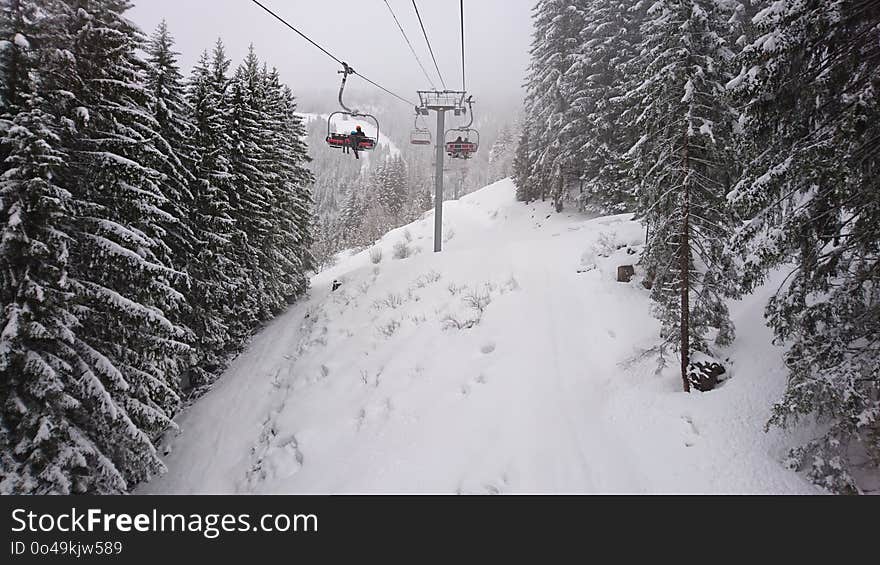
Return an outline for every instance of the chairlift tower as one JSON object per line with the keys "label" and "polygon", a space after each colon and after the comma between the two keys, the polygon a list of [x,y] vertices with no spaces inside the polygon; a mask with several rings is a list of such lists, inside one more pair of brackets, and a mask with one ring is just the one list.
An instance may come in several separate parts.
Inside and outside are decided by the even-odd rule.
{"label": "chairlift tower", "polygon": [[430,111],[435,111],[437,115],[435,173],[435,213],[434,252],[440,252],[442,248],[443,177],[445,149],[445,112],[452,111],[456,117],[466,113],[465,102],[466,91],[432,90],[430,91],[418,91],[420,105],[415,109],[418,114],[428,116]]}

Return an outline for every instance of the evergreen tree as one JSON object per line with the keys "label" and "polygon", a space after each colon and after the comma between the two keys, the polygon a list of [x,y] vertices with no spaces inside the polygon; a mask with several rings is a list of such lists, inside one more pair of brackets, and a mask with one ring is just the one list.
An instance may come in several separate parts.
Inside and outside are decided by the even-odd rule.
{"label": "evergreen tree", "polygon": [[259,62],[252,46],[245,61],[237,68],[229,89],[229,129],[231,141],[229,159],[230,164],[232,216],[237,226],[237,235],[234,241],[234,262],[243,269],[243,281],[238,287],[237,307],[244,323],[251,328],[271,317],[270,288],[264,269],[269,259],[265,254],[268,235],[271,229],[271,210],[272,194],[269,186],[270,174],[266,167],[267,133],[262,126],[261,119],[263,95],[259,74]]}
{"label": "evergreen tree", "polygon": [[[156,181],[160,175],[149,165],[157,160],[155,123],[147,111],[152,101],[144,87],[143,64],[136,56],[141,36],[122,15],[128,6],[126,2],[91,2],[87,9],[75,2],[42,3],[39,15],[51,22],[51,31],[39,43],[39,70],[28,73],[31,86],[26,109],[16,115],[3,143],[9,150],[4,177],[4,293],[7,305],[0,366],[9,379],[4,378],[3,460],[18,467],[23,482],[3,486],[19,492],[119,492],[163,469],[151,440],[171,424],[170,418],[178,404],[179,359],[186,351],[186,333],[164,315],[180,307],[181,296],[174,286],[180,275],[162,263],[160,256],[169,256],[163,238],[170,220],[160,207],[166,199]],[[25,37],[20,46],[36,44]]]}
{"label": "evergreen tree", "polygon": [[573,64],[584,19],[584,10],[587,0],[540,0],[533,10],[534,38],[530,52],[531,60],[527,82],[526,110],[528,115],[529,141],[524,150],[527,163],[521,165],[521,172],[527,172],[527,178],[522,178],[527,201],[550,195],[559,210],[566,190],[566,178],[577,175],[578,165],[570,159],[562,157],[563,151],[571,140],[565,127],[570,101],[564,88],[564,76]]}
{"label": "evergreen tree", "polygon": [[[28,110],[28,100],[35,87],[32,75],[38,70],[41,46],[52,42],[52,26],[47,24],[49,13],[41,7],[41,3],[34,0],[8,0],[0,4],[0,127],[8,127],[18,112]],[[7,148],[0,147],[0,163],[5,162]]]}
{"label": "evergreen tree", "polygon": [[191,121],[192,111],[187,101],[183,78],[177,62],[178,54],[173,49],[174,41],[167,28],[167,24],[163,21],[153,34],[147,46],[147,83],[154,100],[154,116],[158,124],[157,131],[160,135],[156,143],[161,155],[158,169],[163,175],[162,189],[167,201],[163,209],[173,221],[167,239],[170,250],[169,261],[179,269],[186,270],[193,250],[192,245],[193,236],[189,222],[193,196],[189,188],[193,181],[195,150],[191,143],[194,133],[194,127]]}
{"label": "evergreen tree", "polygon": [[784,266],[790,272],[767,308],[766,316],[779,342],[789,345],[785,355],[790,377],[784,397],[775,405],[771,423],[786,426],[806,415],[815,415],[828,426],[826,434],[792,452],[792,466],[807,468],[814,482],[836,492],[857,492],[859,488],[853,470],[854,462],[880,463],[880,387],[878,383],[880,324],[877,310],[880,275],[880,220],[878,168],[880,54],[876,39],[880,16],[880,4],[873,0],[817,0],[809,2],[759,2],[755,38],[741,54],[742,73],[727,85],[736,92],[744,109],[740,151],[747,169],[727,198],[747,221],[732,244],[745,256],[746,292],[762,283],[767,271]]}
{"label": "evergreen tree", "polygon": [[381,165],[374,174],[373,186],[376,197],[375,204],[379,206],[387,217],[387,225],[389,229],[398,224],[403,220],[402,216],[408,195],[406,166],[400,155],[391,158]]}
{"label": "evergreen tree", "polygon": [[124,0],[10,0],[0,5],[0,159],[0,296],[3,302],[0,336],[0,493],[120,493],[164,469],[153,442],[170,427],[180,403],[181,377],[189,376],[189,385],[202,389],[260,321],[273,315],[305,291],[312,262],[310,175],[302,126],[291,90],[250,55],[231,81],[221,42],[196,67],[186,90],[166,25],[162,24],[148,42],[125,16],[130,3]]}
{"label": "evergreen tree", "polygon": [[539,196],[539,190],[533,172],[535,165],[532,159],[534,154],[532,144],[533,137],[532,132],[532,120],[528,119],[522,121],[522,132],[519,138],[513,164],[513,178],[516,188],[516,196],[518,201],[531,202]]}
{"label": "evergreen tree", "polygon": [[618,0],[592,0],[585,12],[585,24],[580,36],[580,44],[570,68],[563,78],[566,95],[571,101],[562,132],[564,149],[558,158],[564,162],[577,163],[576,171],[579,176],[579,200],[582,208],[588,208],[605,213],[617,213],[632,208],[631,180],[624,154],[637,140],[640,129],[622,116],[632,101],[623,96],[629,78],[625,71],[636,57],[640,23],[645,15],[642,5]]}
{"label": "evergreen tree", "polygon": [[229,195],[231,181],[229,158],[231,141],[227,129],[227,105],[225,95],[228,80],[225,74],[229,64],[223,51],[222,43],[218,42],[212,56],[205,52],[196,66],[189,82],[188,101],[193,110],[195,159],[194,180],[191,188],[194,198],[192,221],[194,236],[194,252],[189,268],[192,284],[191,315],[188,325],[196,334],[197,358],[189,380],[196,387],[207,385],[212,379],[212,375],[225,366],[227,356],[238,349],[247,334],[247,327],[237,318],[236,299],[241,276],[239,266],[234,263],[232,250],[236,229]]}
{"label": "evergreen tree", "polygon": [[489,164],[488,181],[492,183],[512,175],[512,164],[515,148],[516,140],[509,128],[505,126],[500,132],[490,151],[489,158]]}
{"label": "evergreen tree", "polygon": [[[65,29],[70,35],[76,75],[74,80],[61,79],[56,86],[74,96],[73,120],[77,127],[67,140],[70,165],[63,177],[81,205],[76,218],[75,246],[71,249],[71,271],[78,282],[78,316],[81,324],[79,352],[88,362],[96,378],[102,380],[117,404],[104,406],[102,414],[95,414],[96,432],[112,451],[113,461],[128,484],[134,484],[164,469],[150,440],[171,425],[170,419],[179,404],[178,391],[182,356],[188,353],[187,333],[168,318],[180,310],[183,298],[177,287],[185,278],[162,260],[171,254],[165,239],[168,226],[178,223],[161,209],[167,203],[155,165],[161,163],[161,152],[157,149],[158,125],[147,110],[154,103],[145,84],[144,64],[136,54],[142,46],[140,32],[122,15],[130,7],[127,1],[95,0],[85,6],[75,2],[65,20]],[[129,418],[132,425],[121,425],[121,414]]]}
{"label": "evergreen tree", "polygon": [[60,141],[52,130],[53,118],[39,109],[43,101],[33,94],[19,99],[24,105],[7,128],[2,144],[7,155],[0,187],[0,209],[4,218],[0,241],[0,292],[4,306],[0,334],[0,462],[4,470],[0,493],[112,491],[124,490],[126,482],[105,453],[106,445],[94,436],[90,414],[93,405],[114,409],[115,401],[89,370],[80,377],[78,370],[87,364],[77,350],[80,345],[76,336],[79,323],[74,311],[72,284],[68,270],[71,238],[68,220],[74,209],[71,193],[57,183],[66,157],[58,148]]}
{"label": "evergreen tree", "polygon": [[730,232],[730,221],[723,202],[729,185],[725,163],[729,158],[729,137],[735,114],[726,103],[724,85],[731,53],[720,32],[729,15],[716,0],[657,0],[648,11],[642,27],[640,54],[631,64],[631,87],[626,94],[632,105],[631,112],[643,135],[630,152],[638,182],[638,210],[651,232],[641,261],[653,281],[652,295],[662,327],[661,363],[666,345],[671,345],[680,352],[682,377],[685,390],[690,390],[686,374],[691,350],[710,352],[707,340],[710,330],[716,330],[715,342],[721,346],[732,342],[733,330],[724,298],[735,293],[736,277],[730,255],[725,252],[724,242]]}
{"label": "evergreen tree", "polygon": [[366,195],[360,184],[354,182],[349,185],[346,197],[338,218],[338,230],[342,237],[343,242],[350,245],[362,245],[363,239],[361,230],[366,214]]}
{"label": "evergreen tree", "polygon": [[39,43],[48,30],[42,25],[44,17],[40,12],[39,3],[34,0],[8,0],[0,5],[0,115],[13,116],[27,105],[25,101],[32,87],[29,74],[35,70],[36,49],[32,48],[31,42]]}
{"label": "evergreen tree", "polygon": [[306,147],[302,140],[306,132],[301,120],[295,113],[296,105],[293,95],[289,88],[281,84],[277,70],[268,71],[264,68],[261,75],[266,94],[265,108],[263,124],[264,130],[268,135],[266,165],[275,170],[270,182],[272,192],[271,213],[275,219],[270,232],[271,252],[267,255],[269,279],[274,282],[274,307],[279,311],[289,302],[304,293],[308,285],[306,274],[313,266],[309,250],[312,245],[312,201],[310,187],[314,179],[305,166],[309,160]]}

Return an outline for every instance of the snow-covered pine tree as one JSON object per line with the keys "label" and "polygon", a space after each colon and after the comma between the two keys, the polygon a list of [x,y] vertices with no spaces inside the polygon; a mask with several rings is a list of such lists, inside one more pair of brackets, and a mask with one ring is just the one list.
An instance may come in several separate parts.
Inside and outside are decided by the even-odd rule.
{"label": "snow-covered pine tree", "polygon": [[570,100],[562,131],[564,141],[563,150],[558,157],[562,162],[578,163],[580,207],[607,213],[617,213],[632,208],[631,182],[623,155],[637,141],[639,129],[621,118],[628,102],[622,95],[627,81],[624,71],[636,55],[635,45],[639,38],[639,27],[645,10],[642,3],[623,2],[619,0],[591,0],[584,12],[584,26],[576,53],[572,58],[572,65],[562,78],[565,95]]}
{"label": "snow-covered pine tree", "polygon": [[295,113],[296,105],[292,92],[287,86],[282,85],[276,69],[268,70],[264,67],[260,76],[265,92],[264,112],[261,121],[268,138],[264,165],[271,172],[269,181],[272,194],[271,210],[274,220],[270,229],[266,268],[274,291],[271,301],[275,309],[279,310],[307,290],[308,283],[307,272],[311,269],[312,262],[309,250],[312,245],[311,225],[312,221],[311,211],[313,206],[310,187],[314,179],[305,166],[309,160],[306,147],[302,140],[306,132],[301,120]]}
{"label": "snow-covered pine tree", "polygon": [[366,186],[360,190],[362,201],[364,207],[359,237],[361,244],[370,244],[392,229],[397,225],[394,214],[398,201],[398,197],[394,190],[392,164],[390,159],[384,159],[378,166],[372,167],[363,181]]}
{"label": "snow-covered pine tree", "polygon": [[196,360],[190,376],[191,386],[202,387],[213,380],[213,375],[225,366],[227,357],[238,349],[250,330],[238,317],[236,298],[242,279],[242,268],[234,262],[233,244],[237,231],[232,215],[229,195],[232,191],[229,158],[231,141],[227,129],[228,106],[226,98],[228,60],[225,56],[222,44],[218,41],[211,56],[206,51],[195,67],[189,82],[187,98],[193,110],[194,136],[192,141],[196,152],[194,179],[191,188],[194,198],[191,223],[195,238],[194,253],[188,269],[191,280],[191,315],[187,325],[196,333]]}
{"label": "snow-covered pine tree", "polygon": [[527,80],[526,111],[528,115],[529,137],[527,158],[529,174],[523,185],[531,188],[526,200],[551,196],[558,209],[561,209],[563,199],[567,191],[567,181],[579,178],[580,163],[566,157],[565,151],[571,142],[570,130],[565,128],[570,101],[564,88],[563,78],[572,65],[580,43],[579,36],[583,29],[584,15],[587,0],[540,0],[533,10],[534,38],[530,52],[531,58]]}
{"label": "snow-covered pine tree", "polygon": [[0,53],[3,69],[18,76],[13,84],[5,83],[2,145],[4,157],[0,187],[0,296],[3,305],[0,333],[0,466],[4,470],[0,479],[0,493],[60,493],[94,491],[112,492],[124,489],[126,482],[107,455],[107,446],[96,434],[91,420],[91,407],[116,403],[89,371],[78,371],[85,363],[78,353],[71,277],[68,271],[71,244],[70,219],[76,207],[71,194],[58,182],[67,157],[60,149],[57,118],[44,112],[36,80],[50,50],[66,44],[60,36],[52,37],[51,17],[58,7],[44,1],[38,10],[35,2],[23,1],[4,4],[0,17],[0,27],[14,38]]}
{"label": "snow-covered pine tree", "polygon": [[717,0],[657,0],[647,12],[641,31],[643,35],[639,54],[628,69],[631,87],[625,95],[632,105],[629,110],[642,135],[630,152],[638,182],[638,211],[651,232],[641,261],[653,281],[652,298],[656,304],[655,312],[662,323],[661,364],[665,362],[663,352],[670,345],[679,352],[684,390],[690,390],[686,373],[691,350],[709,351],[708,336],[714,330],[717,345],[730,343],[734,333],[724,298],[734,292],[736,281],[732,262],[724,247],[730,224],[723,200],[729,186],[726,177],[730,131],[734,115],[725,98],[725,86],[731,54],[720,33],[729,16]]}
{"label": "snow-covered pine tree", "polygon": [[184,82],[178,63],[179,54],[174,51],[174,41],[164,20],[154,32],[147,45],[147,83],[154,100],[154,114],[161,137],[157,139],[157,147],[161,153],[159,170],[164,176],[162,187],[167,202],[162,208],[176,221],[169,229],[167,240],[171,254],[169,262],[177,268],[185,272],[192,255],[194,238],[189,223],[193,196],[189,188],[194,179],[193,175],[195,150],[191,143],[194,133],[194,127],[191,120],[192,112],[187,100]]}
{"label": "snow-covered pine tree", "polygon": [[429,186],[425,186],[424,188],[418,191],[417,196],[414,200],[414,212],[411,217],[413,220],[418,218],[425,212],[433,208],[433,194]]}
{"label": "snow-covered pine tree", "polygon": [[512,175],[512,166],[515,150],[516,140],[509,127],[505,126],[500,131],[490,151],[489,158],[488,182],[492,183]]}
{"label": "snow-covered pine tree", "polygon": [[42,20],[39,3],[34,0],[9,0],[0,4],[0,115],[7,115],[10,119],[25,106],[25,100],[32,85],[28,75],[34,70],[34,51],[31,47],[31,41],[39,41],[41,35],[47,32],[38,24]]}
{"label": "snow-covered pine tree", "polygon": [[53,118],[39,110],[40,100],[33,96],[33,108],[19,111],[2,142],[9,151],[0,185],[3,215],[3,231],[0,243],[0,280],[4,305],[0,346],[0,396],[4,400],[0,412],[0,460],[4,471],[0,486],[0,493],[57,493],[118,492],[127,488],[127,477],[119,471],[112,441],[104,437],[107,427],[118,426],[133,436],[123,448],[144,450],[149,456],[153,447],[128,416],[121,386],[105,385],[99,377],[100,367],[118,376],[113,367],[102,367],[101,357],[80,354],[84,346],[75,335],[80,330],[73,300],[75,283],[68,272],[71,236],[69,221],[75,206],[70,193],[58,183],[66,156],[55,148],[61,143],[50,127]]}
{"label": "snow-covered pine tree", "polygon": [[534,154],[533,141],[534,137],[533,133],[534,127],[531,120],[527,117],[520,122],[522,128],[514,156],[513,167],[513,178],[516,188],[516,199],[525,202],[531,202],[540,197],[540,189],[537,184],[536,176],[533,172],[537,164],[533,160]]}
{"label": "snow-covered pine tree", "polygon": [[120,492],[163,468],[151,440],[168,426],[179,401],[177,391],[181,355],[186,354],[185,333],[163,314],[180,306],[181,296],[174,287],[179,275],[158,259],[168,251],[163,238],[169,219],[159,207],[165,198],[156,182],[160,175],[148,165],[157,158],[155,125],[149,112],[151,100],[144,86],[143,63],[135,56],[141,37],[123,16],[127,2],[91,2],[87,9],[76,2],[40,2],[39,17],[47,20],[45,36],[38,42],[23,38],[19,46],[38,44],[40,66],[28,74],[33,86],[26,111],[19,111],[3,139],[10,152],[3,178],[4,210],[16,212],[4,218],[4,293],[11,298],[5,311],[3,372],[12,371],[3,412],[3,460],[16,466],[23,481],[7,487],[19,492]]}
{"label": "snow-covered pine tree", "polygon": [[382,213],[386,216],[388,229],[400,224],[403,219],[402,217],[408,194],[406,164],[398,154],[379,166],[374,175],[373,183],[375,199],[375,204],[381,208]]}
{"label": "snow-covered pine tree", "polygon": [[880,3],[875,0],[816,0],[808,2],[757,2],[756,37],[741,54],[742,73],[729,83],[745,110],[742,121],[741,150],[747,169],[728,197],[734,208],[748,221],[738,233],[734,244],[746,257],[746,292],[763,283],[767,272],[781,267],[789,272],[765,313],[779,343],[787,345],[788,387],[775,408],[771,424],[787,426],[810,414],[826,424],[826,433],[792,452],[791,465],[807,470],[814,482],[835,492],[859,492],[858,467],[880,465],[880,317],[877,313],[880,283],[880,176],[878,172],[880,117],[877,89],[880,84],[880,50],[877,39],[880,22]]}
{"label": "snow-covered pine tree", "polygon": [[[50,1],[45,7],[35,0],[8,0],[0,4],[0,121],[0,125],[10,125],[16,114],[27,109],[29,97],[34,86],[32,76],[37,70],[40,50],[38,46],[51,43],[52,32],[51,25],[46,24],[53,10],[49,9]],[[0,163],[5,162],[6,148],[0,147]]]}
{"label": "snow-covered pine tree", "polygon": [[232,215],[239,232],[235,242],[235,254],[234,261],[246,271],[247,280],[239,289],[239,311],[251,328],[272,316],[271,295],[271,283],[266,275],[268,263],[271,259],[266,255],[266,245],[272,222],[270,175],[267,169],[266,155],[268,134],[263,128],[261,122],[264,98],[263,86],[260,80],[260,64],[251,45],[245,61],[237,67],[229,88],[229,130],[231,141],[230,163]]}
{"label": "snow-covered pine tree", "polygon": [[81,205],[76,218],[75,244],[71,250],[71,272],[78,283],[79,353],[91,365],[76,370],[94,372],[93,378],[101,380],[116,405],[104,405],[92,418],[102,442],[113,448],[107,453],[128,484],[135,484],[164,469],[150,440],[166,430],[179,403],[178,395],[182,356],[189,353],[187,331],[170,320],[180,310],[184,299],[178,288],[185,277],[162,260],[171,255],[166,242],[168,227],[179,223],[161,208],[168,202],[161,185],[161,174],[153,167],[163,160],[156,140],[162,138],[150,110],[154,102],[146,84],[144,65],[136,53],[144,47],[141,34],[124,15],[131,3],[123,0],[92,0],[86,5],[81,2],[65,3],[69,7],[63,25],[69,36],[74,75],[61,76],[55,87],[56,94],[69,93],[67,102],[55,95],[72,128],[65,142],[70,165],[62,178]]}
{"label": "snow-covered pine tree", "polygon": [[[0,49],[2,175],[0,179],[0,293],[4,306],[0,323],[0,458],[4,471],[0,492],[118,493],[164,469],[152,441],[169,427],[179,401],[181,373],[192,363],[192,385],[204,385],[254,328],[256,310],[240,299],[252,293],[252,276],[263,283],[253,302],[269,317],[305,290],[311,261],[311,203],[303,129],[290,90],[250,57],[232,82],[226,76],[229,65],[221,44],[196,67],[189,90],[185,94],[168,30],[163,24],[148,43],[124,15],[130,3],[123,0],[13,0],[0,6],[0,32],[11,39]],[[238,185],[257,178],[267,199],[259,203]],[[255,241],[264,256],[246,262],[242,250]],[[230,137],[232,120],[245,124],[244,135]],[[263,232],[253,227],[260,216],[275,220]],[[197,356],[188,345],[192,336],[181,322],[195,330]]]}
{"label": "snow-covered pine tree", "polygon": [[367,205],[366,190],[359,181],[354,181],[349,184],[345,200],[340,211],[337,221],[337,229],[340,234],[342,240],[345,244],[354,246],[361,245],[366,243],[361,229],[367,212]]}
{"label": "snow-covered pine tree", "polygon": [[319,273],[325,269],[334,265],[336,261],[335,257],[338,252],[342,250],[341,235],[335,227],[332,221],[321,217],[315,214],[311,232],[313,235],[313,244],[311,248],[312,262],[314,270]]}

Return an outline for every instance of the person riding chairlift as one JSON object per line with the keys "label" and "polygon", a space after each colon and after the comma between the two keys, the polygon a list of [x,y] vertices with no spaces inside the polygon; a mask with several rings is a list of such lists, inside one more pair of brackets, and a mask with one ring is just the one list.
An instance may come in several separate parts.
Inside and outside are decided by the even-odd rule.
{"label": "person riding chairlift", "polygon": [[349,137],[349,144],[353,152],[356,159],[359,159],[359,144],[361,140],[366,137],[360,125],[357,125],[355,131],[352,131]]}
{"label": "person riding chairlift", "polygon": [[461,153],[461,149],[462,137],[459,135],[453,142],[452,147],[452,151],[448,154],[451,156],[457,156]]}

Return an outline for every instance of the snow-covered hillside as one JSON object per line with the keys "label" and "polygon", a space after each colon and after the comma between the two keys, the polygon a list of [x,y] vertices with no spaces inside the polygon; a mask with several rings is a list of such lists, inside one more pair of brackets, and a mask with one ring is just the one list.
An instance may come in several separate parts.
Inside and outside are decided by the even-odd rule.
{"label": "snow-covered hillside", "polygon": [[[813,487],[780,463],[790,438],[762,431],[773,399],[785,384],[779,351],[773,349],[761,316],[765,296],[759,293],[731,307],[740,336],[731,352],[733,377],[713,393],[682,394],[675,369],[655,376],[656,359],[637,360],[638,352],[656,343],[658,326],[650,315],[647,292],[638,282],[616,283],[616,266],[633,263],[645,234],[627,215],[590,219],[574,213],[552,214],[548,205],[515,203],[513,184],[507,179],[445,206],[445,252],[432,254],[433,213],[384,237],[372,252],[381,249],[381,262],[373,263],[370,250],[341,258],[336,266],[314,277],[310,296],[266,327],[208,394],[179,418],[180,432],[166,442],[168,473],[140,489],[149,493],[273,493],[412,492],[455,493],[576,492],[655,493],[678,492],[781,493],[814,492]],[[331,291],[335,278],[343,285]]]}

